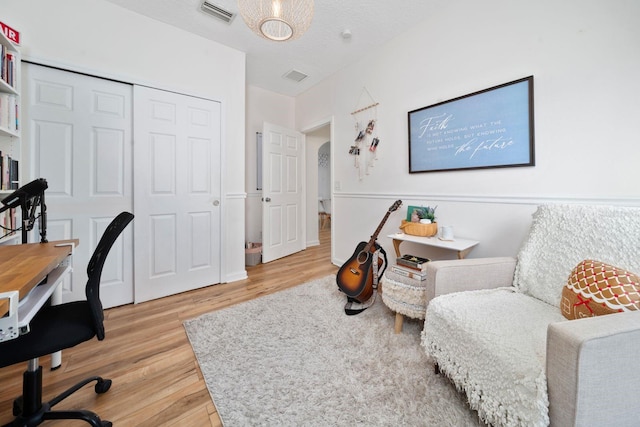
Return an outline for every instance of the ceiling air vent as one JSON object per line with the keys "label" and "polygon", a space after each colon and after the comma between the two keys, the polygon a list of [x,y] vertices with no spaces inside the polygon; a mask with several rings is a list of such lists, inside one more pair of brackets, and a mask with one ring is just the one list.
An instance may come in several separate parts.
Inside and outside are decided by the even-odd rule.
{"label": "ceiling air vent", "polygon": [[231,12],[226,10],[219,6],[204,0],[201,6],[201,10],[206,13],[211,15],[229,24],[234,20],[235,14]]}
{"label": "ceiling air vent", "polygon": [[294,69],[286,73],[283,77],[287,79],[292,80],[296,82],[300,82],[306,78],[308,77],[308,75],[302,72],[301,72]]}

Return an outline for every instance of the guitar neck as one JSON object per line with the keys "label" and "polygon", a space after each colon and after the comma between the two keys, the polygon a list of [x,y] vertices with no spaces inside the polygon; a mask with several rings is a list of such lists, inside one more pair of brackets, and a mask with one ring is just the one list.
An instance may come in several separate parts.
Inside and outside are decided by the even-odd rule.
{"label": "guitar neck", "polygon": [[371,247],[375,244],[376,239],[391,213],[391,211],[387,211],[385,215],[369,241],[365,247],[365,251],[370,251]]}

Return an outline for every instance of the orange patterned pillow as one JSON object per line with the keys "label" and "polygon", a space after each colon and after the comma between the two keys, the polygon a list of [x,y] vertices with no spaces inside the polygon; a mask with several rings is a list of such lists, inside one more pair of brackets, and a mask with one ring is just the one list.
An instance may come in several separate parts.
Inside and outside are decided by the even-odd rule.
{"label": "orange patterned pillow", "polygon": [[640,277],[622,269],[595,260],[584,260],[574,268],[562,292],[561,305],[562,313],[568,320],[627,311],[633,311],[640,310]]}

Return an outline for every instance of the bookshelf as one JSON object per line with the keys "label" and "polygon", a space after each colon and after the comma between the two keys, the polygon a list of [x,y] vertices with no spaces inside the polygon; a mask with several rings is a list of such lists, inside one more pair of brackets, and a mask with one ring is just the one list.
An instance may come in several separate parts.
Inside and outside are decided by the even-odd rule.
{"label": "bookshelf", "polygon": [[[20,82],[21,56],[18,47],[7,38],[3,31],[0,31],[0,148],[1,155],[0,160],[0,201],[20,186],[21,131],[21,99]],[[16,216],[15,210],[8,210],[0,214],[0,225],[6,226],[10,225],[11,215],[14,219],[14,225]],[[19,232],[9,236],[0,237],[0,244],[17,243],[20,236]],[[5,236],[6,230],[0,228],[0,236]]]}

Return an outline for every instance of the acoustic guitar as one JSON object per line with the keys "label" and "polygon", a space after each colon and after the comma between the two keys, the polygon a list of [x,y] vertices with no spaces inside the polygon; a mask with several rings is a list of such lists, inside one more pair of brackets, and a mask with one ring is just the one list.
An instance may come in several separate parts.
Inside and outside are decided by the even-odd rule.
{"label": "acoustic guitar", "polygon": [[[363,241],[358,244],[353,254],[340,268],[336,277],[336,281],[339,288],[349,297],[361,303],[365,303],[373,294],[373,255],[379,247],[376,241],[378,235],[391,213],[398,209],[402,205],[402,200],[396,200],[389,209],[368,242]],[[378,258],[378,266],[382,263],[382,259]]]}

